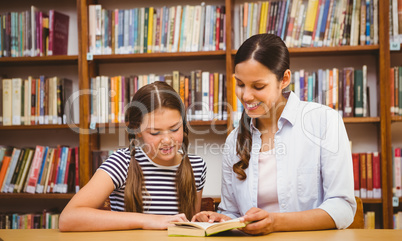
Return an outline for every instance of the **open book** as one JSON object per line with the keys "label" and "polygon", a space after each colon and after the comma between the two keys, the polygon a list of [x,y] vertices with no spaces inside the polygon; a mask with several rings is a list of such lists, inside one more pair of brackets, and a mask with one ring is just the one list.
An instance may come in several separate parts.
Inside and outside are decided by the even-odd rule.
{"label": "open book", "polygon": [[247,223],[242,222],[238,219],[233,219],[228,221],[216,223],[200,222],[172,222],[176,226],[168,226],[168,236],[209,236],[221,232],[229,230],[238,228],[245,227]]}

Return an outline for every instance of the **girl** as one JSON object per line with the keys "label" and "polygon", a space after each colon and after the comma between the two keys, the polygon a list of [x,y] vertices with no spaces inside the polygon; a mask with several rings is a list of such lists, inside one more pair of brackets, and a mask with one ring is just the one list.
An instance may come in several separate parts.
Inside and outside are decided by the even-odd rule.
{"label": "girl", "polygon": [[245,109],[238,128],[231,132],[227,139],[223,162],[223,168],[221,202],[219,206],[221,213],[203,212],[194,216],[192,220],[205,221],[222,221],[237,217],[246,222],[252,222],[243,229],[248,234],[265,234],[277,231],[313,230],[339,228],[346,228],[352,223],[356,209],[351,152],[347,135],[342,119],[334,109],[314,103],[300,101],[293,92],[282,92],[291,82],[291,72],[289,68],[289,52],[282,40],[275,35],[267,34],[254,35],[244,42],[236,54],[235,61],[236,96],[240,99]]}
{"label": "girl", "polygon": [[[205,182],[206,172],[206,164],[199,156],[189,155],[187,151],[188,145],[188,131],[184,106],[178,94],[167,84],[163,82],[156,82],[140,88],[134,96],[126,112],[125,118],[128,123],[130,147],[116,151],[102,164],[91,179],[71,200],[60,215],[59,227],[61,231],[87,231],[137,229],[165,229],[173,221],[185,221],[200,210],[202,191]],[[109,196],[112,211],[98,210]]]}

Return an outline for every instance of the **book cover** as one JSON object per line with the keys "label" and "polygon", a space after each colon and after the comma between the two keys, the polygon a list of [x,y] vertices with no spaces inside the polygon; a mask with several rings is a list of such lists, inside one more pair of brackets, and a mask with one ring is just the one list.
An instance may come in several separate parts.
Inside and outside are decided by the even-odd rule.
{"label": "book cover", "polygon": [[25,183],[28,171],[30,168],[34,153],[34,150],[29,148],[26,150],[28,153],[28,155],[24,164],[23,163],[23,168],[21,172],[21,176],[19,177],[15,186],[14,187],[14,192],[20,193]]}
{"label": "book cover", "polygon": [[3,185],[6,173],[7,173],[8,168],[11,161],[11,156],[4,156],[3,161],[0,172],[0,188]]}
{"label": "book cover", "polygon": [[363,74],[362,70],[355,70],[354,83],[354,97],[355,117],[363,117]]}
{"label": "book cover", "polygon": [[352,153],[353,168],[354,180],[354,195],[358,197],[360,197],[360,158],[358,153]]}
{"label": "book cover", "polygon": [[373,197],[376,198],[380,198],[382,197],[381,178],[381,165],[380,156],[378,152],[374,152],[373,155]]}
{"label": "book cover", "polygon": [[43,158],[43,154],[45,147],[43,146],[39,146],[39,145],[35,147],[35,152],[29,172],[27,184],[26,188],[26,192],[34,194],[35,192],[37,181],[39,174],[39,173]]}
{"label": "book cover", "polygon": [[363,198],[367,198],[367,168],[366,153],[361,153],[359,154],[360,156],[360,197]]}
{"label": "book cover", "polygon": [[168,236],[209,236],[225,231],[245,227],[246,223],[242,222],[238,219],[233,219],[228,221],[216,223],[200,222],[172,222],[176,226],[168,226]]}
{"label": "book cover", "polygon": [[367,198],[372,198],[374,197],[373,192],[373,153],[368,153],[366,154],[367,178]]}
{"label": "book cover", "polygon": [[68,51],[69,24],[69,16],[60,12],[53,10],[49,10],[49,48],[48,55],[67,55]]}

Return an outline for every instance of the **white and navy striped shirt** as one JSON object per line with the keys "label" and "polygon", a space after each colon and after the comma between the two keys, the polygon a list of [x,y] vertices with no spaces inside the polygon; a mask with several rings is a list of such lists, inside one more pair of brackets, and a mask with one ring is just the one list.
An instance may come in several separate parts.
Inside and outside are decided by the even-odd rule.
{"label": "white and navy striped shirt", "polygon": [[[143,193],[143,206],[144,213],[150,214],[171,215],[178,214],[178,206],[177,193],[175,183],[176,172],[179,165],[173,166],[162,166],[155,163],[144,153],[142,149],[137,147],[135,153],[135,157],[143,172],[145,186],[147,194]],[[110,196],[111,211],[124,211],[124,194],[127,176],[128,168],[131,159],[129,149],[120,149],[113,153],[99,168],[109,174],[114,184],[115,189]],[[206,176],[206,164],[201,157],[193,155],[189,155],[189,159],[194,173],[196,187],[197,191],[201,191],[204,187]]]}

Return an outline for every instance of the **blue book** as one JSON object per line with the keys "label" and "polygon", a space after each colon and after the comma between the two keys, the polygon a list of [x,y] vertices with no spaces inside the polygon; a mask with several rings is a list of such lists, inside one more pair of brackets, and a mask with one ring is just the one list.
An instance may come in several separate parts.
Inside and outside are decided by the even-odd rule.
{"label": "blue book", "polygon": [[289,10],[289,8],[290,0],[287,0],[285,11],[285,15],[283,19],[282,30],[280,35],[281,39],[284,39],[285,37],[285,31],[287,22],[287,18]]}
{"label": "blue book", "polygon": [[323,81],[323,71],[322,69],[318,69],[318,82],[317,80],[318,84],[318,103],[323,104],[323,89],[322,85]]}
{"label": "blue book", "polygon": [[370,22],[372,14],[371,15],[370,0],[366,0],[366,45],[370,45],[371,44],[370,31],[371,26]]}
{"label": "blue book", "polygon": [[[299,77],[300,85],[300,100],[304,101],[305,99],[304,95],[305,91],[304,90],[305,86],[304,77],[304,73],[305,72],[300,72],[300,79]],[[303,75],[301,74],[303,73]]]}
{"label": "blue book", "polygon": [[124,45],[124,14],[124,10],[119,10],[118,13],[118,39],[117,43],[118,47],[118,52],[121,53],[122,53]]}
{"label": "blue book", "polygon": [[39,171],[39,175],[37,181],[36,191],[37,193],[41,193],[44,191],[42,190],[41,192],[39,185],[40,185],[43,174],[43,171],[46,164],[47,155],[49,148],[50,147],[46,146],[43,152],[41,167]]}
{"label": "blue book", "polygon": [[307,101],[309,102],[313,101],[313,97],[314,85],[314,80],[312,75],[310,75],[308,76],[307,93]]}
{"label": "blue book", "polygon": [[138,38],[138,8],[135,8],[134,10],[133,17],[134,25],[133,38],[134,44],[133,42],[134,53],[139,53],[138,44],[139,39]]}
{"label": "blue book", "polygon": [[325,33],[327,18],[329,13],[330,0],[326,0],[324,8],[324,12],[322,18],[321,24],[320,25],[321,27],[319,35],[320,42],[324,41],[324,37]]}
{"label": "blue book", "polygon": [[135,45],[134,44],[134,25],[136,21],[135,20],[134,15],[135,9],[130,9],[129,12],[129,53],[134,53],[134,49]]}
{"label": "blue book", "polygon": [[319,13],[317,25],[315,38],[313,40],[313,46],[316,47],[318,46],[319,37],[322,21],[323,16],[324,12],[324,4],[326,3],[322,3],[319,7],[320,8]]}
{"label": "blue book", "polygon": [[216,28],[216,6],[211,6],[212,12],[211,11],[212,15],[210,22],[211,20],[210,37],[210,45],[209,50],[211,51],[215,50],[215,46],[214,42],[215,38],[215,33],[214,35]]}

